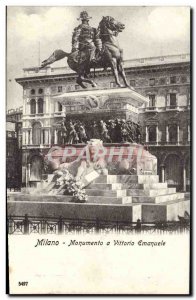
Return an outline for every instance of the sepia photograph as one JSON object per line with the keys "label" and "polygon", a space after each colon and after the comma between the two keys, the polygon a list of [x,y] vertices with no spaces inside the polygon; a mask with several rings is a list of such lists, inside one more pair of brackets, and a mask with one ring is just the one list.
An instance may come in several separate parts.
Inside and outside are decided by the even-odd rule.
{"label": "sepia photograph", "polygon": [[[185,294],[190,294],[190,251],[191,212],[190,208],[191,194],[191,99],[191,7],[184,6],[6,6],[6,165],[8,264],[8,294]],[[146,261],[139,276],[141,265],[137,264],[141,260]],[[83,272],[81,256],[84,260],[85,268],[89,271]],[[54,266],[48,272],[51,256]],[[62,266],[72,271],[65,274]],[[152,264],[153,256],[160,264]],[[28,265],[29,271],[28,276],[24,274]],[[76,282],[81,280],[81,285]],[[116,271],[118,265],[118,277]]]}

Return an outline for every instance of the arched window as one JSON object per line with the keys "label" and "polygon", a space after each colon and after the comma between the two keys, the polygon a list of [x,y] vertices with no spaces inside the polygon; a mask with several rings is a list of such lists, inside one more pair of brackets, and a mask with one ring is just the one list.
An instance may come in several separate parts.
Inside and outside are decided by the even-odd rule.
{"label": "arched window", "polygon": [[32,114],[36,114],[36,103],[35,99],[31,99],[30,104],[30,113]]}
{"label": "arched window", "polygon": [[178,142],[177,141],[177,125],[171,125],[169,128],[169,142],[174,143]]}
{"label": "arched window", "polygon": [[31,89],[30,93],[32,94],[30,95],[34,95],[35,93],[35,89]]}
{"label": "arched window", "polygon": [[149,136],[149,142],[155,142],[156,140],[156,125],[151,125],[153,126],[150,126],[148,130]]}
{"label": "arched window", "polygon": [[40,145],[41,143],[41,126],[40,122],[36,122],[33,124],[32,131],[32,139],[33,145]]}
{"label": "arched window", "polygon": [[41,88],[39,88],[38,93],[41,94],[43,93],[43,89]]}
{"label": "arched window", "polygon": [[43,113],[43,100],[44,99],[40,98],[38,100],[38,113]]}

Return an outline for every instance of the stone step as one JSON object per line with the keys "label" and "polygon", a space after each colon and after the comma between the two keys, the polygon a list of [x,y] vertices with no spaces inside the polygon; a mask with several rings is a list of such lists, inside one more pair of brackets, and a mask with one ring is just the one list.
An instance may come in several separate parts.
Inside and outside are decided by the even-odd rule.
{"label": "stone step", "polygon": [[[42,195],[44,194],[40,195],[22,194],[24,195],[19,194],[17,195],[11,195],[8,199],[8,201],[13,201],[13,200],[17,202],[22,200],[23,201],[35,203],[40,202],[53,202],[51,203],[65,202],[67,203],[73,201],[73,196],[65,195]],[[105,204],[117,204],[132,203],[132,198],[131,196],[127,197],[128,196],[122,197],[124,196],[119,197],[115,196],[88,196],[87,201],[88,203]]]}
{"label": "stone step", "polygon": [[131,183],[128,185],[120,183],[111,183],[113,184],[107,183],[92,183],[87,186],[87,189],[100,189],[109,190],[126,189],[148,189],[166,189],[167,187],[167,183],[163,183],[147,184]]}
{"label": "stone step", "polygon": [[115,197],[126,197],[127,195],[127,194],[126,190],[108,190],[92,189],[85,189],[85,191],[88,196],[92,196],[96,197],[98,196]]}
{"label": "stone step", "polygon": [[94,183],[111,183],[109,184],[116,183],[120,183],[125,184],[136,183],[141,184],[148,183],[152,184],[153,183],[158,183],[159,181],[159,176],[157,175],[101,175],[92,182]]}
{"label": "stone step", "polygon": [[90,184],[85,188],[90,189],[106,190],[118,190],[122,189],[122,184],[120,183],[115,183],[111,184],[105,183],[94,183]]}
{"label": "stone step", "polygon": [[87,202],[89,203],[104,204],[125,204],[123,203],[127,204],[127,203],[131,204],[132,202],[132,197],[128,196],[130,197],[116,197],[112,196],[114,197],[98,196],[88,196]]}
{"label": "stone step", "polygon": [[[147,190],[152,189],[164,189],[168,188],[168,184],[166,183],[162,183],[156,182],[158,183],[130,183],[128,184],[124,183],[120,183],[112,184],[114,188],[115,189],[119,189],[118,186],[119,185],[121,185],[121,189],[143,189]],[[92,186],[96,187],[96,184],[98,188],[99,183],[90,184],[88,188]],[[110,190],[109,186],[110,185],[106,183],[102,185],[104,186],[102,187],[107,188],[107,186]]]}
{"label": "stone step", "polygon": [[92,183],[94,184],[95,183],[101,183],[110,184],[117,183],[117,176],[115,175],[100,175],[99,177],[95,179]]}
{"label": "stone step", "polygon": [[154,183],[158,183],[159,181],[159,176],[157,175],[117,175],[117,182],[119,182],[125,184],[134,183],[143,184],[147,183],[151,184]]}
{"label": "stone step", "polygon": [[148,196],[152,197],[162,195],[172,194],[176,192],[176,189],[174,188],[166,188],[164,189],[149,189],[145,190],[139,189],[127,189],[127,196]]}
{"label": "stone step", "polygon": [[156,183],[144,183],[143,186],[144,189],[164,189],[168,187],[167,183],[163,183],[160,182]]}
{"label": "stone step", "polygon": [[163,203],[169,201],[181,199],[185,198],[184,197],[184,193],[172,193],[174,194],[160,195],[155,197],[145,196],[132,196],[132,199],[133,203]]}
{"label": "stone step", "polygon": [[127,184],[122,183],[122,189],[143,189],[144,187],[143,188],[144,184],[135,183],[131,183]]}

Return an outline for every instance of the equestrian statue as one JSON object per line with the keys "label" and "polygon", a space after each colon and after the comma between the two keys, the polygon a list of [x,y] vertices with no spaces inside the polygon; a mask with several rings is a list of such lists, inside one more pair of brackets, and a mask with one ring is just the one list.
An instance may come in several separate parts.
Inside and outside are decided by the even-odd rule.
{"label": "equestrian statue", "polygon": [[106,68],[111,67],[115,80],[117,86],[122,87],[122,86],[119,80],[119,74],[122,78],[125,86],[129,87],[122,64],[123,60],[123,51],[119,46],[117,38],[118,34],[124,30],[125,25],[117,21],[112,17],[109,16],[103,17],[97,29],[90,26],[89,23],[90,18],[87,12],[83,11],[78,19],[82,21],[82,22],[79,26],[75,28],[72,37],[72,50],[71,54],[59,49],[54,51],[50,57],[42,62],[41,67],[42,68],[67,56],[67,62],[70,68],[77,73],[78,76],[76,81],[82,88],[86,88],[85,82],[95,87],[97,86],[93,80],[89,78],[91,68]]}

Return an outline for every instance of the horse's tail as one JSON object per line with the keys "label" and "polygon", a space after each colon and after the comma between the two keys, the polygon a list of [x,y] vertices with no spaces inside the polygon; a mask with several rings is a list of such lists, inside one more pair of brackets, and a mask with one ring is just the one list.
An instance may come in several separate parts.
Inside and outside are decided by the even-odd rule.
{"label": "horse's tail", "polygon": [[62,50],[58,49],[56,50],[55,50],[49,58],[45,60],[41,63],[41,67],[39,68],[44,68],[46,66],[55,62],[56,61],[63,59],[64,57],[68,57],[70,53],[65,52]]}

